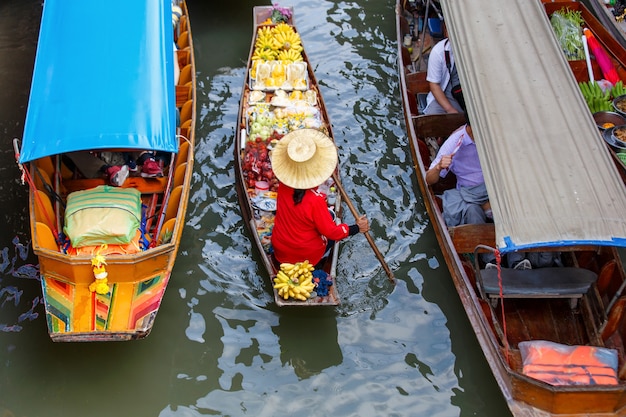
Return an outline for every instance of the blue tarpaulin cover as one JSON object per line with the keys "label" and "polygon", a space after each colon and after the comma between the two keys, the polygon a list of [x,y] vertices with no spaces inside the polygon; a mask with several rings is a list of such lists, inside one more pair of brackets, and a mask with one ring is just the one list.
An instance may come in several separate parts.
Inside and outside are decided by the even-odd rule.
{"label": "blue tarpaulin cover", "polygon": [[131,149],[151,149],[172,152],[177,151],[173,39],[170,1],[140,0],[120,3],[98,0],[85,0],[78,2],[63,0],[45,0],[20,158],[22,163],[50,155],[79,150],[112,148]]}

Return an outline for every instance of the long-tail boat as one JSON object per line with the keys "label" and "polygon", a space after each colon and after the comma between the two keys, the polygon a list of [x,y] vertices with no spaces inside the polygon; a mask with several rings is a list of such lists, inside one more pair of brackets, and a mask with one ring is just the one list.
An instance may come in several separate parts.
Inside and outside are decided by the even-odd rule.
{"label": "long-tail boat", "polygon": [[[624,319],[626,278],[618,250],[626,246],[626,188],[609,151],[602,141],[595,123],[551,27],[543,2],[500,1],[496,7],[486,0],[441,3],[460,78],[493,214],[493,222],[448,227],[444,220],[440,195],[455,184],[453,175],[429,187],[424,178],[440,142],[465,122],[465,117],[457,114],[421,115],[418,95],[427,93],[428,86],[418,52],[428,51],[428,32],[411,31],[413,21],[423,9],[412,8],[410,2],[399,0],[396,7],[399,76],[405,123],[418,183],[444,258],[463,307],[500,390],[513,416],[626,416],[626,323]],[[495,268],[487,268],[478,255],[489,252],[501,257],[514,252],[558,252],[560,261],[549,267],[520,270],[505,268],[501,260]]]}
{"label": "long-tail boat", "polygon": [[[293,8],[276,6],[256,6],[253,10],[253,35],[239,109],[238,126],[235,138],[235,169],[237,189],[244,222],[250,230],[252,244],[258,249],[263,267],[267,272],[272,286],[281,266],[272,257],[271,234],[275,213],[278,182],[272,171],[269,155],[275,143],[288,133],[303,128],[317,129],[330,138],[334,139],[331,123],[312,66],[304,49],[286,46],[284,42],[303,45],[294,23]],[[340,302],[335,282],[339,242],[335,243],[322,269],[326,274],[318,277],[316,288],[306,300],[282,297],[274,287],[274,298],[277,306],[337,306]],[[323,185],[328,196],[328,206],[335,214],[337,222],[342,216],[340,195],[334,189],[338,180],[338,168],[332,177]],[[277,31],[281,32],[279,41],[271,40]]]}
{"label": "long-tail boat", "polygon": [[184,1],[179,2],[138,0],[125,4],[122,9],[98,0],[89,0],[76,7],[59,0],[47,0],[44,5],[23,139],[14,143],[22,178],[29,185],[29,208],[33,250],[38,257],[47,324],[51,339],[56,342],[101,341],[119,341],[145,338],[150,333],[171,275],[182,235],[192,179],[196,99],[193,45],[187,7]]}

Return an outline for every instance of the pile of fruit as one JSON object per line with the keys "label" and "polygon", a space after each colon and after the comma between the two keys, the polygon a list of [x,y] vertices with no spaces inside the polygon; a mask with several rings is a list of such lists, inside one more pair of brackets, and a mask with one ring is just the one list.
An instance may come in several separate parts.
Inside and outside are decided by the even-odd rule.
{"label": "pile of fruit", "polygon": [[289,90],[294,89],[306,89],[307,85],[306,76],[306,64],[303,60],[302,53],[303,49],[300,37],[293,27],[285,23],[280,23],[274,26],[263,26],[258,29],[252,59],[252,64],[250,72],[253,88],[258,89],[270,89],[281,88]]}
{"label": "pile of fruit", "polygon": [[277,191],[278,185],[278,180],[274,175],[271,165],[269,154],[272,145],[283,136],[274,130],[271,135],[263,140],[259,135],[253,140],[246,141],[244,152],[244,157],[242,167],[244,178],[248,189],[254,189],[257,181],[266,181],[269,185],[269,191],[273,192]]}
{"label": "pile of fruit", "polygon": [[302,61],[302,57],[301,53],[303,49],[300,37],[293,27],[285,23],[280,23],[274,26],[263,26],[258,29],[252,59],[254,61],[277,61],[295,62]]}
{"label": "pile of fruit", "polygon": [[310,298],[315,286],[313,282],[313,275],[314,267],[307,260],[295,264],[287,263],[281,263],[279,271],[274,279],[274,288],[278,290],[279,295],[286,300],[290,298],[294,298],[298,300],[304,301]]}
{"label": "pile of fruit", "polygon": [[601,111],[613,111],[612,100],[618,97],[626,94],[626,89],[622,81],[618,81],[614,86],[603,89],[597,81],[592,81],[588,82],[580,82],[579,87],[591,112],[594,113]]}

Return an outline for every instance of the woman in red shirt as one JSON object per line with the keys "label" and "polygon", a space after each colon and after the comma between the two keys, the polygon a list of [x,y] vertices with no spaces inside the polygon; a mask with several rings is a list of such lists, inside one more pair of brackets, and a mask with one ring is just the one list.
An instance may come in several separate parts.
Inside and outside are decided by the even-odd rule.
{"label": "woman in red shirt", "polygon": [[318,264],[323,258],[326,251],[336,241],[361,232],[365,234],[369,229],[369,223],[366,216],[361,216],[354,225],[336,224],[328,208],[325,195],[317,191],[317,187],[331,176],[337,166],[337,152],[334,144],[330,138],[316,129],[300,129],[283,137],[272,152],[271,159],[273,172],[281,182],[278,189],[277,209],[272,234],[272,244],[274,256],[279,263],[295,263],[307,260],[314,265]]}

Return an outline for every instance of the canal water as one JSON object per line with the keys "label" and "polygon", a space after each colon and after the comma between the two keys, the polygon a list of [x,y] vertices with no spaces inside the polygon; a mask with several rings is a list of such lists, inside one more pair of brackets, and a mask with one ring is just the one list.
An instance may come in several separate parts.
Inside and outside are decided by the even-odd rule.
{"label": "canal water", "polygon": [[[463,311],[440,252],[419,193],[403,125],[397,81],[394,0],[342,1],[288,0],[281,4],[294,6],[297,26],[313,65],[333,123],[345,187],[357,208],[369,216],[375,241],[398,281],[394,288],[362,234],[348,239],[341,248],[337,285],[343,304],[333,309],[275,307],[268,278],[261,266],[242,219],[234,186],[233,139],[237,125],[237,111],[252,34],[252,6],[268,3],[246,0],[223,2],[188,0],[195,45],[199,94],[196,160],[190,205],[179,256],[152,334],[145,340],[115,343],[54,344],[48,338],[35,259],[30,249],[26,187],[21,184],[11,142],[22,135],[43,0],[4,0],[0,5],[0,198],[0,251],[0,417],[209,416],[467,416],[498,417],[510,415]],[[72,48],[70,39],[58,48]]]}

